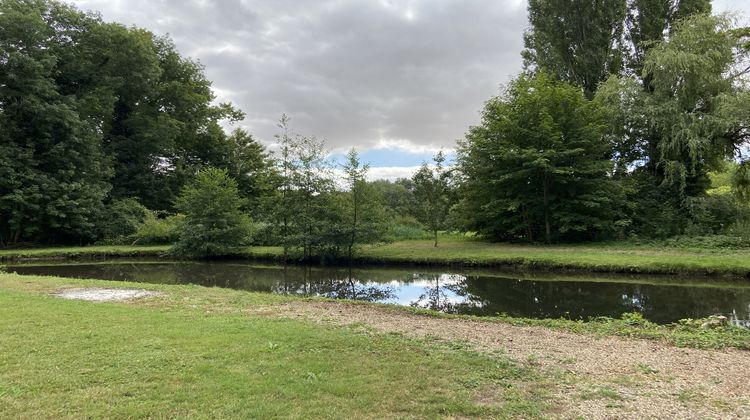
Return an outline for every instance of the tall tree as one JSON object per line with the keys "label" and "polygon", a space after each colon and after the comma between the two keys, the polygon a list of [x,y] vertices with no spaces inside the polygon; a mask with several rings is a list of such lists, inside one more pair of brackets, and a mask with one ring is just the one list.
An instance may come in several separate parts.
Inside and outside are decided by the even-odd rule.
{"label": "tall tree", "polygon": [[559,79],[582,87],[589,98],[593,97],[599,83],[622,69],[623,63],[623,33],[626,14],[626,0],[529,0],[528,11],[530,27],[525,34],[525,49],[523,55],[527,69],[543,71]]}
{"label": "tall tree", "polygon": [[[630,43],[630,53],[628,59],[628,68],[633,74],[641,76],[645,57],[649,49],[657,42],[662,41],[671,30],[674,24],[680,20],[696,14],[711,14],[711,0],[630,0],[627,22],[627,38]],[[650,77],[644,74],[644,86],[648,86]]]}
{"label": "tall tree", "polygon": [[253,214],[258,212],[267,197],[271,195],[278,176],[274,160],[262,144],[246,131],[241,129],[236,129],[226,139],[228,151],[226,160],[221,166],[226,167],[230,175],[237,180],[240,194],[247,201],[248,211]]}
{"label": "tall tree", "polygon": [[[39,1],[2,1],[0,5],[0,245],[14,244],[20,241],[91,239],[94,221],[109,189],[109,165],[103,154],[96,131],[90,122],[81,118],[77,110],[80,105],[78,98],[64,93],[56,83],[60,59],[56,52],[70,41],[57,33],[68,28],[70,23],[87,18],[66,5]],[[59,27],[54,26],[52,21],[61,23]]]}
{"label": "tall tree", "polygon": [[326,226],[329,206],[328,200],[333,189],[333,185],[328,164],[325,159],[326,155],[324,142],[314,137],[307,137],[292,133],[289,127],[289,117],[282,115],[279,125],[281,132],[276,138],[279,145],[278,174],[276,191],[271,208],[277,234],[282,243],[285,259],[292,248],[300,249],[304,259],[309,259],[313,254],[314,249],[320,246],[323,239],[322,232]]}
{"label": "tall tree", "polygon": [[748,38],[747,31],[737,30],[727,18],[696,15],[676,23],[669,38],[653,45],[644,58],[643,74],[649,75],[649,90],[641,91],[632,87],[638,82],[636,77],[613,79],[601,88],[599,99],[605,106],[621,115],[627,113],[640,116],[637,121],[632,121],[637,127],[624,127],[632,133],[651,169],[657,174],[659,181],[677,185],[677,191],[682,197],[701,196],[708,185],[707,172],[719,168],[727,158],[740,157],[749,140],[750,116],[748,112],[750,96],[745,79],[750,72],[748,50],[743,47]]}
{"label": "tall tree", "polygon": [[622,194],[621,187],[610,176],[613,166],[610,146],[605,136],[606,116],[596,103],[587,100],[578,88],[540,72],[535,78],[523,76],[511,82],[504,95],[491,99],[485,106],[481,125],[471,128],[460,148],[459,157],[460,169],[464,176],[465,206],[473,228],[493,238],[507,240],[523,237],[530,242],[540,238],[549,243],[558,240],[577,240],[594,237],[611,231],[614,224],[621,223]]}
{"label": "tall tree", "polygon": [[453,200],[451,179],[452,173],[444,167],[445,156],[441,150],[433,159],[434,166],[430,167],[427,163],[423,163],[419,170],[413,176],[415,203],[415,217],[433,233],[434,241],[434,247],[438,247],[438,232],[444,228]]}

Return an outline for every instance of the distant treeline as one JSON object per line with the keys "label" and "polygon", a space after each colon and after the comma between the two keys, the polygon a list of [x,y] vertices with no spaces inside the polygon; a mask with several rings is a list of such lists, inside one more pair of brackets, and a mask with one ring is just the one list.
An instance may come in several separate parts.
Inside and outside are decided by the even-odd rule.
{"label": "distant treeline", "polygon": [[272,155],[250,134],[240,129],[227,133],[222,127],[245,117],[230,104],[214,105],[214,95],[199,63],[179,55],[170,39],[139,29],[102,21],[100,17],[53,0],[0,0],[0,246],[47,243],[138,242],[176,242],[185,253],[219,254],[238,244],[281,245],[304,256],[350,254],[361,244],[409,238],[436,238],[438,230],[472,231],[493,240],[548,242],[725,234],[749,235],[750,165],[746,159],[750,122],[750,92],[748,86],[750,30],[735,27],[729,17],[710,16],[710,1],[530,1],[524,72],[485,104],[481,125],[470,128],[459,146],[457,164],[448,167],[441,152],[409,180],[367,182],[367,168],[353,149],[339,169],[344,179],[337,183],[322,140],[294,133],[285,115],[279,123],[278,152]]}

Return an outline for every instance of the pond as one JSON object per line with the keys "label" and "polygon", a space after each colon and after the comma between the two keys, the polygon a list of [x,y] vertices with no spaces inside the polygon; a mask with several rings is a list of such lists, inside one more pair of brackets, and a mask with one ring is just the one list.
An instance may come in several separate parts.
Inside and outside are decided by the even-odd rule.
{"label": "pond", "polygon": [[611,276],[556,274],[533,274],[492,270],[477,270],[441,269],[418,267],[361,267],[349,268],[266,265],[249,262],[197,262],[131,261],[115,260],[106,262],[22,264],[8,266],[8,270],[23,274],[130,281],[166,284],[195,284],[212,287],[222,287],[252,291],[361,300],[433,309],[449,313],[489,316],[504,314],[519,317],[585,319],[598,316],[618,317],[624,312],[640,312],[649,320],[659,323],[669,323],[685,318],[699,318],[717,314],[725,315],[737,325],[749,326],[750,315],[750,282],[715,279],[689,279],[673,277]]}

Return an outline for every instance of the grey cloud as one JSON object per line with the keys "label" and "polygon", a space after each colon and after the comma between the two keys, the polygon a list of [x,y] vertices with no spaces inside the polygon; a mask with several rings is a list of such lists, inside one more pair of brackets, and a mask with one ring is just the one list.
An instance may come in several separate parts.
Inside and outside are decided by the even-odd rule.
{"label": "grey cloud", "polygon": [[290,114],[295,131],[326,138],[331,149],[354,145],[367,149],[386,139],[450,148],[470,125],[477,122],[482,102],[497,92],[497,87],[521,69],[522,32],[526,25],[525,3],[521,1],[463,0],[368,1],[364,0],[283,1],[237,0],[210,1],[146,0],[79,0],[74,2],[82,9],[100,11],[104,19],[144,27],[159,34],[170,34],[182,53],[202,61],[222,100],[231,100],[248,114],[244,125],[259,138],[271,142],[276,131],[275,122],[283,111]]}
{"label": "grey cloud", "polygon": [[[202,61],[222,100],[230,100],[247,113],[246,127],[262,140],[271,141],[277,130],[275,123],[282,112],[290,114],[295,131],[326,138],[330,148],[371,147],[384,140],[393,140],[421,146],[452,147],[470,125],[477,123],[483,102],[498,91],[499,86],[521,69],[522,32],[526,26],[526,2],[521,0],[315,0],[263,0],[76,0],[81,9],[101,11],[104,19],[144,27],[159,34],[170,34],[182,53]],[[747,13],[746,0],[718,0],[714,10],[743,7]]]}

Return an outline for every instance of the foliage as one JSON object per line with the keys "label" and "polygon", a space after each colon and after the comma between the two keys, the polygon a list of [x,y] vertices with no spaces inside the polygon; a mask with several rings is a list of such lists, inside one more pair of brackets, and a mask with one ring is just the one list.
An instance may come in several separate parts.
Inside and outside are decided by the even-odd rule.
{"label": "foliage", "polygon": [[621,42],[626,14],[626,0],[613,0],[605,2],[586,0],[530,0],[528,7],[530,28],[526,32],[524,39],[526,48],[523,53],[526,67],[552,75],[559,80],[568,82],[582,87],[588,97],[592,97],[599,83],[612,74],[617,74],[623,66],[623,47]]}
{"label": "foliage", "polygon": [[0,246],[31,240],[41,242],[67,241],[79,239],[92,240],[95,234],[95,219],[102,209],[102,202],[110,188],[108,181],[110,171],[92,122],[79,114],[78,110],[83,104],[83,99],[67,95],[59,85],[61,60],[60,50],[67,47],[64,36],[55,36],[57,31],[74,35],[74,22],[91,20],[69,7],[55,2],[31,1],[2,1],[0,8]]}
{"label": "foliage", "polygon": [[164,217],[159,217],[158,212],[152,211],[148,211],[145,218],[141,224],[129,239],[130,243],[142,245],[173,244],[179,240],[179,227],[185,221],[185,216],[181,214],[171,215]]}
{"label": "foliage", "polygon": [[[643,80],[647,89],[637,90],[638,79],[630,76],[609,79],[598,91],[596,101],[610,111],[610,117],[616,123],[613,137],[617,138],[615,149],[621,159],[620,168],[636,164],[644,169],[632,171],[636,176],[633,200],[637,207],[634,225],[643,227],[642,231],[658,237],[686,233],[698,234],[717,233],[733,223],[738,211],[725,199],[705,196],[710,186],[709,172],[721,170],[727,159],[741,158],[742,147],[748,143],[747,128],[750,124],[750,116],[747,112],[750,97],[742,80],[747,70],[747,51],[742,50],[743,32],[733,29],[731,21],[724,17],[696,15],[672,24],[670,37],[660,42],[650,44],[643,61]],[[743,183],[741,175],[734,183],[740,188]]]}
{"label": "foliage", "polygon": [[107,241],[114,241],[134,235],[151,214],[151,213],[134,198],[124,199],[116,200],[106,205],[99,217],[100,220],[96,224],[99,230],[99,239]]}
{"label": "foliage", "polygon": [[348,259],[351,260],[356,249],[362,245],[376,243],[384,239],[385,225],[385,214],[375,192],[367,182],[366,175],[369,169],[369,164],[361,164],[359,156],[355,149],[351,149],[347,155],[346,160],[342,167],[344,174],[344,179],[347,185],[347,190],[343,195],[343,202],[338,207],[337,211],[342,218],[340,231]]}
{"label": "foliage", "polygon": [[423,225],[415,218],[408,214],[398,216],[393,216],[390,220],[386,234],[386,242],[389,242],[405,240],[428,239],[434,239],[434,234],[425,230]]}
{"label": "foliage", "polygon": [[[627,64],[632,74],[641,75],[643,71],[643,65],[644,59],[650,48],[654,46],[656,42],[662,41],[671,31],[673,27],[679,20],[698,14],[709,14],[711,10],[711,0],[634,0],[629,3],[627,22],[627,39],[630,43],[630,53]],[[644,75],[644,83],[648,86],[650,75]]]}
{"label": "foliage", "polygon": [[207,257],[227,255],[239,246],[246,244],[250,235],[251,223],[249,217],[242,212],[243,201],[239,196],[237,182],[229,176],[226,170],[208,168],[198,172],[194,180],[183,189],[175,205],[185,216],[185,221],[178,226],[179,238],[172,251],[178,254]]}
{"label": "foliage", "polygon": [[324,142],[314,137],[305,137],[291,132],[289,126],[289,117],[283,114],[278,125],[282,132],[276,136],[280,147],[279,167],[275,195],[270,199],[269,212],[276,227],[278,240],[284,249],[284,256],[288,256],[292,249],[302,249],[303,259],[309,259],[313,254],[313,250],[324,244],[323,235],[331,236],[327,220],[331,214],[331,194],[334,188],[327,161]]}
{"label": "foliage", "polygon": [[205,77],[201,65],[178,54],[171,40],[138,28],[103,22],[97,14],[83,12],[56,0],[5,0],[0,3],[0,204],[0,246],[24,241],[47,242],[91,241],[112,226],[95,226],[103,221],[104,203],[134,198],[151,209],[169,209],[176,193],[196,170],[206,165],[226,164],[230,143],[220,124],[222,120],[235,121],[243,115],[228,104],[215,105],[210,83]]}
{"label": "foliage", "polygon": [[433,233],[434,241],[434,247],[438,247],[438,232],[444,228],[451,207],[455,199],[452,182],[452,172],[444,167],[445,157],[441,150],[433,159],[434,167],[430,167],[424,162],[412,178],[414,186],[414,205],[413,214]]}
{"label": "foliage", "polygon": [[274,160],[259,141],[247,132],[241,129],[236,129],[227,139],[229,153],[227,162],[222,166],[227,168],[229,173],[237,182],[240,196],[247,200],[247,210],[251,213],[256,213],[261,211],[265,198],[272,194],[278,176]]}
{"label": "foliage", "polygon": [[611,233],[616,225],[624,223],[622,187],[609,176],[612,170],[610,146],[605,139],[606,116],[595,103],[586,100],[582,93],[573,86],[555,81],[542,73],[533,78],[521,77],[510,84],[504,95],[488,101],[483,112],[482,125],[471,128],[459,151],[460,168],[467,180],[464,185],[464,204],[471,219],[472,227],[494,239],[513,239],[522,237],[529,241],[543,238],[546,242],[592,238]]}
{"label": "foliage", "polygon": [[598,317],[583,321],[575,321],[560,319],[537,320],[507,317],[503,317],[502,321],[517,325],[528,325],[541,326],[579,333],[591,333],[603,335],[611,335],[665,341],[677,346],[704,349],[716,349],[727,348],[750,349],[750,332],[745,328],[726,324],[713,327],[705,327],[713,318],[701,319],[686,319],[670,325],[659,325],[644,319],[640,313],[624,313],[620,319],[605,317]]}

